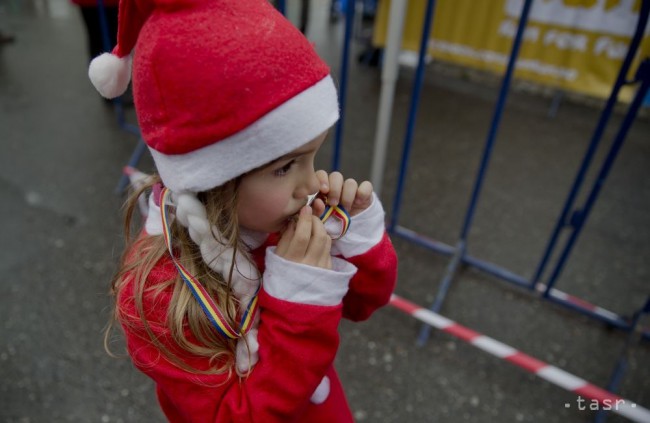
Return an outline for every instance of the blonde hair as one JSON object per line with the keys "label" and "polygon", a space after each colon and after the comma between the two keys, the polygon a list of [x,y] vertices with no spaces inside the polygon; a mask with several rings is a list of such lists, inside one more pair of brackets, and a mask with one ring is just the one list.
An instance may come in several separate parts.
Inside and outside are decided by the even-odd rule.
{"label": "blonde hair", "polygon": [[[115,321],[136,333],[143,327],[148,338],[165,356],[172,363],[182,369],[193,373],[212,374],[231,373],[235,362],[236,340],[226,339],[217,333],[203,310],[179,275],[165,283],[154,286],[147,286],[147,278],[152,270],[168,251],[162,235],[146,235],[135,238],[131,235],[135,211],[138,206],[138,198],[161,180],[158,176],[152,176],[148,183],[132,193],[125,204],[124,230],[126,241],[126,246],[119,269],[112,281],[111,291],[114,301],[113,314],[105,334],[105,345],[110,354],[108,342]],[[237,193],[240,177],[214,189],[197,194],[197,198],[205,207],[209,223],[217,228],[222,239],[217,240],[234,251],[228,274],[224,275],[215,272],[205,261],[197,244],[193,242],[187,229],[176,218],[170,225],[176,259],[199,281],[216,301],[229,324],[234,328],[238,327],[237,315],[240,305],[232,289],[233,274],[236,265],[235,254],[247,254],[247,250],[241,240],[237,215]],[[168,310],[165,325],[174,344],[180,351],[170,351],[153,331],[145,313],[144,297],[153,299],[171,287],[173,291]],[[119,306],[119,297],[126,284],[132,279],[136,315],[130,315]],[[179,356],[179,352],[209,359],[210,367],[206,369],[197,369],[189,365]],[[199,343],[191,342],[184,334],[187,329]]]}

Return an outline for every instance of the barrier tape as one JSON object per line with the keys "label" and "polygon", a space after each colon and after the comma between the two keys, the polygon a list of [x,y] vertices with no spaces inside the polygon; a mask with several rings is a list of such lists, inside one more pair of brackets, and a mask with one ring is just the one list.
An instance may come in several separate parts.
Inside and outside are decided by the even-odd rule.
{"label": "barrier tape", "polygon": [[[597,401],[602,408],[611,411],[634,421],[644,423],[650,422],[650,410],[617,395],[596,386],[555,366],[550,365],[498,341],[474,331],[438,314],[417,305],[396,295],[391,295],[390,305],[433,327],[456,337],[500,359],[504,360],[540,377],[566,390],[571,391],[583,397]],[[585,409],[590,409],[587,405]]]}

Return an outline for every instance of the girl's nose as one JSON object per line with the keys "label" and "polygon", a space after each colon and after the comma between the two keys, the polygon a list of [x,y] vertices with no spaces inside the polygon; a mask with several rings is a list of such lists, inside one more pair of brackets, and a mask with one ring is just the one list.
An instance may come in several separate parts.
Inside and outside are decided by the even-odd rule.
{"label": "girl's nose", "polygon": [[317,177],[315,172],[311,171],[310,176],[308,183],[308,194],[313,194],[319,192],[320,188],[320,183]]}
{"label": "girl's nose", "polygon": [[313,171],[308,174],[300,185],[296,190],[294,194],[295,198],[300,199],[305,199],[307,196],[318,192],[320,187],[319,181],[316,175]]}

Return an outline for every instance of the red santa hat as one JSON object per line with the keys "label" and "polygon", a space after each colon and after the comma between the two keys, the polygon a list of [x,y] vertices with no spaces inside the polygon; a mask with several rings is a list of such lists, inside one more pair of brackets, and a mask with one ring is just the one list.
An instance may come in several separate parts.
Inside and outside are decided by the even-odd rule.
{"label": "red santa hat", "polygon": [[106,53],[92,61],[89,70],[90,79],[101,94],[108,98],[118,97],[127,89],[132,73],[135,106],[142,135],[151,152],[164,184],[172,190],[197,192],[207,190],[267,163],[307,143],[324,132],[337,121],[339,114],[336,90],[327,66],[318,56],[306,38],[265,0],[120,0],[118,44],[110,54]]}

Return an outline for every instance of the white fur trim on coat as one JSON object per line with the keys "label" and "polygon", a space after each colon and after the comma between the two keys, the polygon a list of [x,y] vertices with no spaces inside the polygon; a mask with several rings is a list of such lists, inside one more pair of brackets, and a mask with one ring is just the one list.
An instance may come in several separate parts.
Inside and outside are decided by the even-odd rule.
{"label": "white fur trim on coat", "polygon": [[[384,218],[385,214],[381,202],[374,192],[371,205],[365,210],[359,214],[352,217],[349,229],[343,237],[332,242],[332,255],[341,255],[346,258],[354,257],[366,252],[376,245],[380,242],[385,232],[385,223]],[[326,221],[326,228],[330,223],[333,219]]]}
{"label": "white fur trim on coat", "polygon": [[266,251],[266,268],[263,278],[263,288],[269,295],[282,300],[298,303],[314,305],[334,306],[341,303],[342,299],[347,292],[349,282],[358,269],[349,262],[332,256],[332,269],[326,269],[293,262],[285,259],[275,254],[276,247],[269,247]]}

